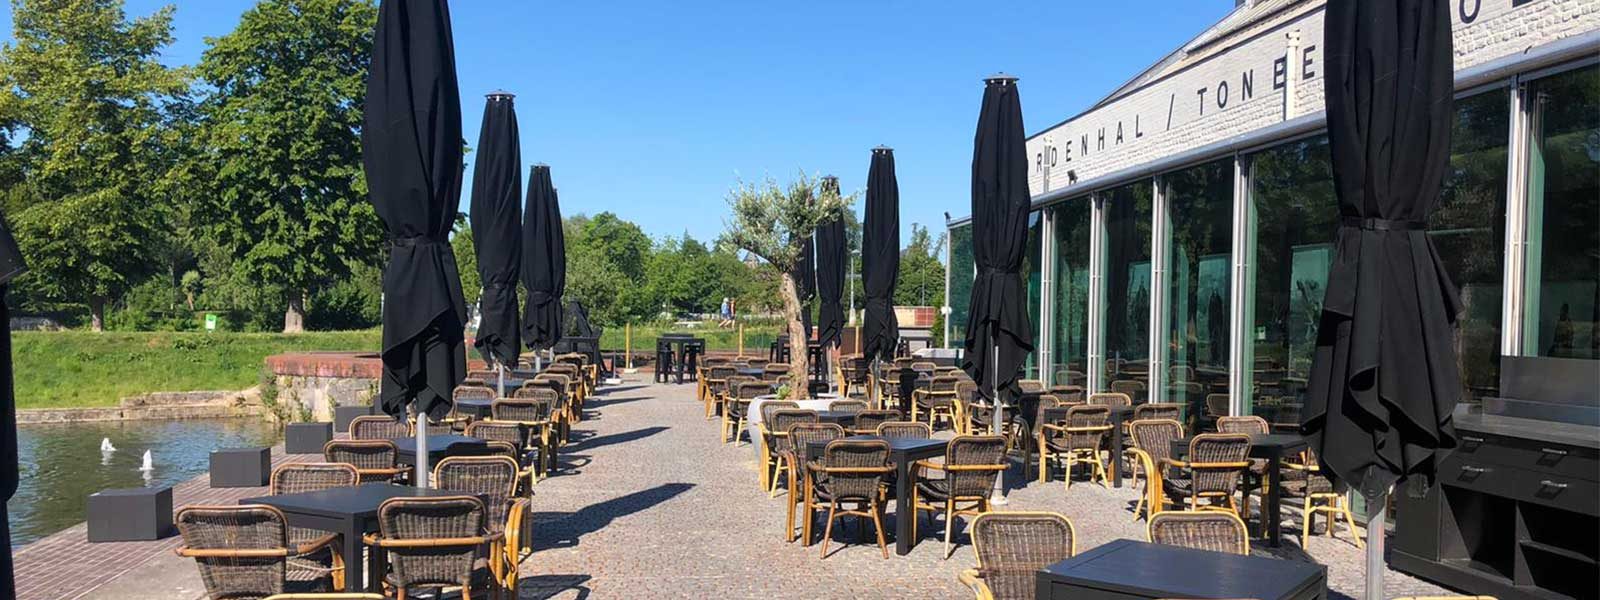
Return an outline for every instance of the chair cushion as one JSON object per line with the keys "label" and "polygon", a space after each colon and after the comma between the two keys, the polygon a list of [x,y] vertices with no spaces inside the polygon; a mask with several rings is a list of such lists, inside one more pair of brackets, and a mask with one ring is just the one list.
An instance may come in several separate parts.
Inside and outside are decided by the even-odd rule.
{"label": "chair cushion", "polygon": [[946,500],[949,496],[949,482],[944,478],[928,479],[919,478],[916,483],[916,486],[920,496],[934,500]]}

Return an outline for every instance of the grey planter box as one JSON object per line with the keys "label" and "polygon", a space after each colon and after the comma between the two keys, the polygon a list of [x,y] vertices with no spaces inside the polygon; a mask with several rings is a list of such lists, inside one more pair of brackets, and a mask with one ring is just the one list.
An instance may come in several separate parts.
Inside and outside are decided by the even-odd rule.
{"label": "grey planter box", "polygon": [[160,539],[171,534],[173,529],[172,488],[168,486],[153,488],[133,488],[109,489],[90,495],[87,502],[87,538],[90,543],[129,541],[148,541]]}
{"label": "grey planter box", "polygon": [[334,406],[334,431],[339,432],[348,433],[351,421],[357,417],[375,414],[373,406],[369,405],[362,405],[358,406]]}
{"label": "grey planter box", "polygon": [[285,426],[285,440],[286,454],[322,454],[324,445],[332,439],[333,423],[325,422],[315,422],[313,423],[290,423]]}
{"label": "grey planter box", "polygon": [[214,488],[259,487],[269,485],[271,466],[270,448],[260,447],[258,448],[237,448],[217,450],[211,453],[209,466],[210,486]]}

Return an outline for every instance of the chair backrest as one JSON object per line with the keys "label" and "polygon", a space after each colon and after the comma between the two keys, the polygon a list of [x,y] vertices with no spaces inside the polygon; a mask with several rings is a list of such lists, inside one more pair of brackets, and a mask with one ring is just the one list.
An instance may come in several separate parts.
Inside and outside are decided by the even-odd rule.
{"label": "chair backrest", "polygon": [[565,395],[565,386],[560,382],[544,376],[540,376],[526,382],[513,393],[513,398],[540,398],[550,400],[553,404],[561,402]]}
{"label": "chair backrest", "polygon": [[791,425],[788,429],[788,449],[794,452],[802,466],[813,458],[810,453],[810,445],[814,443],[825,443],[844,438],[847,434],[842,427],[833,423],[804,422]]}
{"label": "chair backrest", "polygon": [[980,576],[995,600],[1030,600],[1034,598],[1038,571],[1075,555],[1076,536],[1071,522],[1061,514],[1042,512],[1007,512],[985,512],[974,519],[970,528]]}
{"label": "chair backrest", "polygon": [[328,462],[349,464],[358,470],[362,482],[383,482],[393,479],[393,473],[386,473],[382,471],[396,468],[398,455],[398,450],[394,442],[387,440],[331,440],[324,445],[324,458]]}
{"label": "chair backrest", "polygon": [[1221,393],[1207,394],[1205,398],[1207,412],[1210,416],[1219,417],[1228,415],[1229,411],[1229,395]]}
{"label": "chair backrest", "polygon": [[1236,489],[1241,473],[1248,468],[1247,460],[1251,439],[1244,434],[1212,433],[1197,435],[1191,438],[1188,458],[1193,474],[1192,493],[1226,492],[1231,493]]}
{"label": "chair backrest", "polygon": [[1069,430],[1066,435],[1069,446],[1078,449],[1098,449],[1109,430],[1109,407],[1098,405],[1075,405],[1068,407],[1066,415],[1066,423]]}
{"label": "chair backrest", "polygon": [[1217,421],[1217,428],[1220,433],[1260,434],[1269,434],[1270,426],[1264,418],[1253,415],[1246,416],[1220,416]]}
{"label": "chair backrest", "polygon": [[520,466],[516,460],[505,456],[457,456],[443,458],[434,468],[433,483],[437,489],[461,492],[479,497],[484,501],[488,515],[487,526],[490,531],[503,531],[511,505],[516,498],[515,492]]}
{"label": "chair backrest", "polygon": [[502,441],[512,443],[515,448],[519,448],[526,443],[526,430],[522,425],[512,422],[499,422],[491,420],[489,421],[476,421],[467,426],[465,432],[467,436],[493,441]]}
{"label": "chair backrest", "polygon": [[480,400],[493,400],[497,395],[494,389],[484,386],[474,386],[462,385],[456,387],[452,392],[452,402],[467,399]]}
{"label": "chair backrest", "polygon": [[1137,380],[1115,380],[1110,385],[1110,391],[1120,393],[1130,398],[1142,395],[1147,390],[1147,386],[1143,381]]}
{"label": "chair backrest", "polygon": [[492,380],[497,376],[496,372],[492,370],[476,369],[470,369],[466,377],[468,379],[476,379],[484,381]]}
{"label": "chair backrest", "polygon": [[354,466],[346,463],[292,463],[282,465],[272,471],[269,484],[269,494],[274,495],[293,494],[319,491],[334,488],[355,486],[359,481],[359,474]]}
{"label": "chair backrest", "polygon": [[1115,406],[1129,406],[1133,403],[1130,395],[1122,392],[1103,392],[1092,394],[1088,397],[1088,404],[1104,406],[1110,407]]}
{"label": "chair backrest", "polygon": [[853,429],[857,431],[871,431],[876,432],[880,424],[900,420],[904,417],[898,410],[890,409],[880,409],[878,410],[863,410],[856,413],[853,424]]}
{"label": "chair backrest", "polygon": [[952,396],[955,394],[957,387],[962,381],[961,377],[954,375],[936,375],[931,378],[928,389],[932,394],[947,396]]}
{"label": "chair backrest", "polygon": [[914,361],[910,364],[910,368],[915,371],[928,373],[931,374],[937,373],[939,368],[937,364],[929,361]]}
{"label": "chair backrest", "polygon": [[1184,438],[1183,425],[1176,420],[1160,419],[1134,420],[1128,424],[1129,432],[1133,446],[1149,455],[1154,463],[1164,459],[1171,458],[1171,442]]}
{"label": "chair backrest", "polygon": [[789,365],[785,363],[769,363],[763,366],[763,379],[770,381],[774,380],[778,377],[789,373]]}
{"label": "chair backrest", "polygon": [[[261,505],[240,505],[236,506],[191,506],[180,509],[173,518],[184,541],[183,550],[213,551],[224,556],[194,556],[209,598],[259,598],[283,592],[287,573],[288,529],[284,515],[277,508]],[[277,556],[226,556],[231,551],[253,551],[272,555],[274,550],[284,552]]]}
{"label": "chair backrest", "polygon": [[1178,383],[1189,382],[1195,380],[1195,370],[1191,367],[1187,365],[1172,365],[1168,370],[1170,381]]}
{"label": "chair backrest", "polygon": [[[770,420],[764,421],[768,431],[783,434],[774,438],[776,450],[781,452],[787,448],[787,431],[796,424],[818,422],[818,416],[816,411],[791,408],[769,412]],[[762,409],[765,413],[765,403]]]}
{"label": "chair backrest", "polygon": [[931,439],[932,435],[931,427],[927,423],[917,422],[891,421],[879,424],[877,428],[877,436],[889,439]]}
{"label": "chair backrest", "polygon": [[543,394],[498,399],[491,403],[491,419],[495,421],[518,423],[529,423],[549,420],[553,411],[553,399],[549,397],[550,390],[543,390]]}
{"label": "chair backrest", "polygon": [[1056,396],[1059,399],[1064,402],[1080,403],[1085,402],[1087,394],[1085,388],[1079,385],[1057,385],[1050,388],[1049,393]]}
{"label": "chair backrest", "polygon": [[887,441],[879,439],[839,439],[828,442],[822,457],[822,464],[827,471],[823,477],[827,489],[835,499],[877,500],[879,486],[889,470],[888,461],[890,448]]}
{"label": "chair backrest", "polygon": [[364,415],[353,418],[348,426],[350,439],[393,439],[407,437],[410,432],[408,422],[384,415]]}
{"label": "chair backrest", "polygon": [[898,357],[893,360],[894,367],[894,371],[899,371],[912,368],[912,364],[917,361],[908,357]]}
{"label": "chair backrest", "polygon": [[1182,410],[1182,406],[1175,403],[1146,403],[1134,407],[1132,418],[1136,420],[1156,419],[1179,420]]}
{"label": "chair backrest", "polygon": [[997,435],[961,435],[952,439],[946,448],[945,461],[947,483],[949,492],[956,499],[987,498],[992,492],[996,478],[1005,467],[1004,453],[1006,448],[1005,438]]}
{"label": "chair backrest", "polygon": [[1239,517],[1228,511],[1203,511],[1169,511],[1157,513],[1149,518],[1147,529],[1148,540],[1153,543],[1248,556],[1250,548],[1246,526]]}
{"label": "chair backrest", "polygon": [[841,412],[858,413],[868,409],[868,403],[860,400],[837,400],[829,403],[829,410],[836,412]]}
{"label": "chair backrest", "polygon": [[1047,391],[1047,386],[1044,385],[1042,381],[1036,380],[1019,380],[1017,383],[1022,392],[1027,393],[1041,393]]}
{"label": "chair backrest", "polygon": [[761,381],[750,381],[741,383],[735,388],[735,396],[740,399],[745,400],[750,400],[762,395],[773,393],[775,387],[771,382]]}
{"label": "chair backrest", "polygon": [[[392,498],[379,505],[378,519],[382,540],[470,540],[481,537],[485,533],[488,512],[483,501],[473,496],[448,496],[444,497],[408,497]],[[380,549],[390,553],[391,576],[396,584],[402,587],[459,585],[470,584],[475,561],[483,544],[464,543],[459,545],[385,546]]]}
{"label": "chair backrest", "polygon": [[763,423],[767,423],[770,431],[782,431],[782,429],[771,427],[773,419],[774,413],[780,410],[795,410],[799,408],[798,402],[784,400],[769,400],[761,403],[760,408]]}
{"label": "chair backrest", "polygon": [[724,382],[729,378],[737,375],[737,368],[725,363],[716,365],[710,366],[707,373],[707,379]]}

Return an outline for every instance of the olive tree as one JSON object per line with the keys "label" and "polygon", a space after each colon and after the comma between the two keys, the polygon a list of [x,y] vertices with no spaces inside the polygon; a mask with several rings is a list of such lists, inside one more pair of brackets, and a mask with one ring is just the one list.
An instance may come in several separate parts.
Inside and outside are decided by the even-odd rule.
{"label": "olive tree", "polygon": [[[792,382],[806,382],[810,368],[795,272],[809,241],[820,224],[838,218],[854,202],[855,196],[842,197],[836,190],[825,189],[820,179],[809,177],[802,172],[797,179],[783,187],[769,176],[760,184],[741,182],[729,193],[728,201],[732,210],[731,219],[726,222],[724,239],[773,266],[781,275],[780,295],[789,336],[794,349],[791,353],[790,370]],[[808,386],[802,383],[790,386],[791,398],[802,399],[808,394]]]}

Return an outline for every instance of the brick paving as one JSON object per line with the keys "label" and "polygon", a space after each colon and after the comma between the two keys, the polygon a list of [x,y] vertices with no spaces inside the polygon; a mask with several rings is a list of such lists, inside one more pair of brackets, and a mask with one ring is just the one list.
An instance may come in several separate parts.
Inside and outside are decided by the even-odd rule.
{"label": "brick paving", "polygon": [[[853,525],[837,526],[827,559],[819,558],[820,545],[804,546],[783,541],[784,499],[771,499],[759,486],[752,447],[724,445],[717,440],[717,422],[705,420],[692,385],[653,385],[639,379],[606,390],[590,402],[588,418],[576,426],[563,459],[565,471],[537,485],[534,501],[536,553],[524,566],[519,599],[681,598],[686,597],[757,598],[797,595],[812,598],[970,598],[970,593],[955,579],[958,572],[973,565],[972,549],[961,528],[952,558],[943,561],[939,525],[923,524],[923,541],[908,555],[883,559],[874,542],[857,543]],[[87,544],[82,523],[20,549],[16,555],[20,599],[128,597],[120,590],[149,581],[151,597],[195,599],[198,576],[174,577],[171,550],[180,543],[176,537],[149,543]],[[1049,510],[1063,513],[1074,521],[1080,551],[1120,538],[1143,539],[1145,523],[1132,519],[1133,488],[1110,489],[1079,482],[1067,491],[1058,481],[1012,490],[1006,510]],[[1278,549],[1255,548],[1256,554],[1328,564],[1332,596],[1361,596],[1363,554],[1341,528],[1338,538],[1313,537],[1308,554],[1298,547],[1298,518],[1285,520],[1285,544]],[[226,503],[265,492],[260,488],[212,490],[203,476],[174,487],[175,504]],[[1387,580],[1387,597],[1444,594],[1440,588],[1391,571]],[[276,461],[303,459],[278,453]]]}

